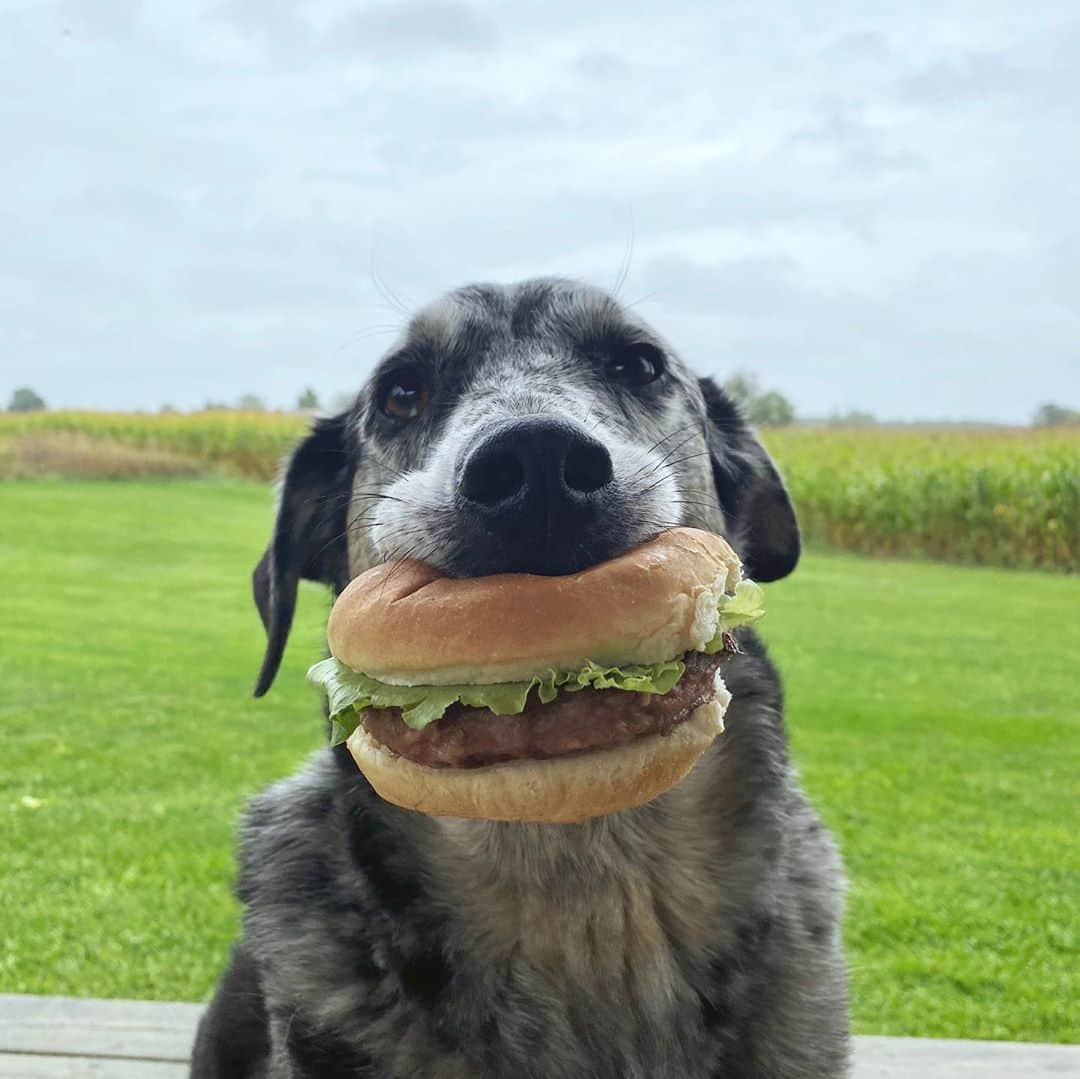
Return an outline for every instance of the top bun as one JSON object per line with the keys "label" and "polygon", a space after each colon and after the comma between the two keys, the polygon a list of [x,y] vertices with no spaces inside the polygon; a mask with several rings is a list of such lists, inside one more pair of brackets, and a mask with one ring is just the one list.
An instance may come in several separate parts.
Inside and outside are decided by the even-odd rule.
{"label": "top bun", "polygon": [[676,528],[609,561],[568,576],[509,574],[455,580],[421,561],[404,560],[378,565],[355,578],[335,601],[326,632],[332,655],[349,668],[389,683],[408,685],[485,684],[528,679],[549,669],[575,669],[589,659],[604,665],[661,662],[703,647],[716,633],[720,595],[733,591],[741,576],[741,562],[722,537],[691,528]]}

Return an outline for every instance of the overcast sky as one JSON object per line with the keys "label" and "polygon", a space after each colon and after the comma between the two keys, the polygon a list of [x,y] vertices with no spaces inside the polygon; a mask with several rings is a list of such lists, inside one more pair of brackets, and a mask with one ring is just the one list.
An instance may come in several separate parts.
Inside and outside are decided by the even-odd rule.
{"label": "overcast sky", "polygon": [[1075,1],[874,4],[859,0],[777,3],[502,2],[302,3],[284,0],[0,2],[0,396],[29,383],[54,406],[184,408],[256,391],[274,405],[292,404],[305,383],[327,398],[356,388],[413,307],[460,283],[558,273],[612,287],[630,258],[622,292],[703,374],[753,370],[810,416],[856,407],[894,418],[946,417],[1025,421],[1043,400],[1080,406],[1080,22]]}

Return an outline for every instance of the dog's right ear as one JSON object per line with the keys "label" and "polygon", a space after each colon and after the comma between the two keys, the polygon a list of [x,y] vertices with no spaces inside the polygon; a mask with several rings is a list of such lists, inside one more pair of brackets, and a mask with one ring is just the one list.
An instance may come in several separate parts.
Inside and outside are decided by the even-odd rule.
{"label": "dog's right ear", "polygon": [[748,576],[762,583],[781,579],[793,570],[800,556],[801,538],[792,502],[775,464],[731,397],[710,378],[701,378],[699,383],[706,411],[708,442],[717,497],[730,529],[729,538],[739,550]]}
{"label": "dog's right ear", "polygon": [[277,513],[271,541],[253,573],[253,596],[267,633],[267,648],[253,693],[258,698],[270,688],[279,668],[295,612],[298,584],[301,578],[325,582],[338,594],[348,582],[347,524],[350,495],[359,450],[350,435],[350,411],[317,420],[287,462],[282,479]]}

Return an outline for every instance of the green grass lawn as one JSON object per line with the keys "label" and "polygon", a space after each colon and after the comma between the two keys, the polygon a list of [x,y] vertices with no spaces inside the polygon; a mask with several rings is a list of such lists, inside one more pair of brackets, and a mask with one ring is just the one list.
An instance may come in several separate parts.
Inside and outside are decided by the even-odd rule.
{"label": "green grass lawn", "polygon": [[[327,599],[306,587],[284,669],[268,699],[249,697],[263,642],[247,579],[269,531],[271,497],[267,488],[238,482],[0,483],[0,715],[4,761],[0,776],[0,991],[198,1000],[209,993],[238,925],[231,893],[233,825],[243,800],[269,780],[289,773],[322,739],[317,699],[302,675],[320,653]],[[769,587],[765,630],[786,678],[794,750],[807,788],[843,845],[851,883],[846,931],[857,1029],[867,1033],[1080,1041],[1075,1005],[1078,892],[1076,789],[1080,580],[1069,577],[810,556],[790,581]]]}

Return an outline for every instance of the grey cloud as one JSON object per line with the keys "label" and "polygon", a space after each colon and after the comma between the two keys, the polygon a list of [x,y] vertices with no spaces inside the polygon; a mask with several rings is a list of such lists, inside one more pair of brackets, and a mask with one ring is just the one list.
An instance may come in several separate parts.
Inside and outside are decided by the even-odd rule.
{"label": "grey cloud", "polygon": [[450,0],[407,0],[399,3],[366,8],[344,17],[334,24],[327,36],[331,46],[340,50],[397,55],[404,54],[425,55],[431,52],[456,51],[479,53],[491,50],[496,43],[497,35],[493,23],[481,17],[468,5]]}
{"label": "grey cloud", "polygon": [[998,54],[977,52],[951,60],[937,61],[906,77],[900,82],[900,95],[907,101],[922,105],[954,104],[972,100],[982,100],[991,95],[1011,93],[1024,85],[1025,74]]}
{"label": "grey cloud", "polygon": [[152,188],[88,186],[70,196],[59,198],[54,205],[55,211],[61,216],[125,219],[137,219],[154,220],[175,219],[179,211],[177,200],[163,192]]}
{"label": "grey cloud", "polygon": [[745,257],[706,264],[673,253],[654,258],[640,273],[640,285],[654,301],[671,310],[683,309],[711,315],[732,314],[752,319],[783,316],[785,309],[801,297],[806,287],[794,259],[779,255]]}
{"label": "grey cloud", "polygon": [[875,177],[922,168],[925,164],[919,154],[905,147],[897,147],[890,144],[890,133],[882,126],[866,120],[859,109],[840,101],[828,101],[820,107],[814,120],[793,133],[790,140],[792,146],[806,145],[825,148],[829,152],[835,153],[845,167],[870,177]]}
{"label": "grey cloud", "polygon": [[292,252],[283,249],[275,257],[256,260],[231,258],[185,267],[176,283],[178,293],[192,305],[193,309],[242,317],[250,313],[270,314],[280,318],[282,313],[328,316],[332,318],[364,298],[365,288],[358,284],[360,265],[351,273],[339,265],[327,265],[316,273],[298,266]]}
{"label": "grey cloud", "polygon": [[456,0],[398,0],[390,3],[355,5],[320,19],[312,18],[312,10],[285,0],[229,0],[223,5],[210,11],[210,20],[224,20],[258,42],[277,66],[308,71],[314,63],[358,57],[379,61],[410,56],[429,60],[435,54],[460,52],[474,54],[490,51],[498,41],[494,24],[480,16],[473,8]]}
{"label": "grey cloud", "polygon": [[[1080,232],[1074,232],[1061,238],[1051,245],[1046,262],[1046,268],[1044,280],[1050,294],[1060,304],[1080,317]],[[1077,362],[1080,363],[1080,347],[1077,348]]]}
{"label": "grey cloud", "polygon": [[624,58],[605,50],[596,49],[583,52],[574,57],[569,64],[570,73],[586,80],[606,83],[617,82],[628,78],[634,71],[634,66]]}
{"label": "grey cloud", "polygon": [[96,0],[92,3],[86,3],[79,0],[64,0],[58,5],[57,14],[64,34],[68,36],[107,37],[130,34],[138,25],[142,18],[144,6],[142,0]]}
{"label": "grey cloud", "polygon": [[204,25],[210,29],[221,23],[227,23],[259,45],[272,60],[284,68],[306,66],[313,60],[318,46],[318,35],[316,29],[292,0],[224,0],[219,4],[215,4],[204,15]]}
{"label": "grey cloud", "polygon": [[895,55],[884,33],[874,30],[861,29],[841,33],[830,39],[821,49],[821,55],[828,63],[855,64],[871,63],[876,65],[894,60]]}

